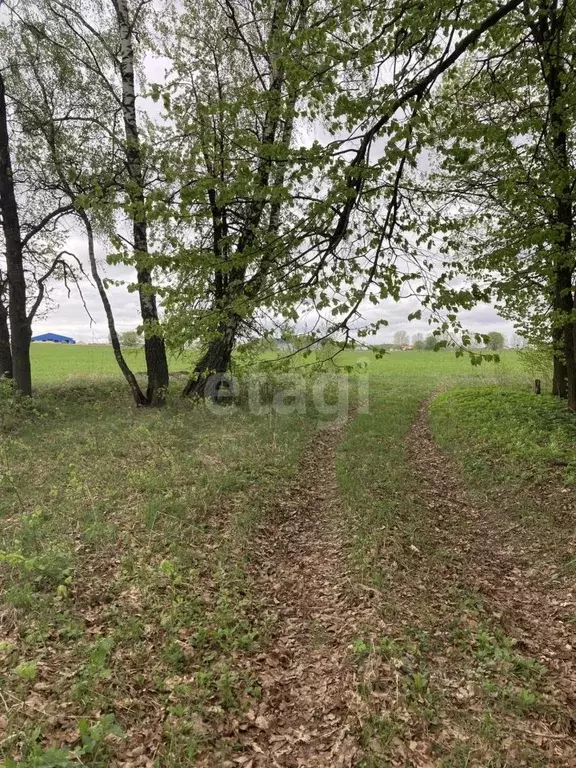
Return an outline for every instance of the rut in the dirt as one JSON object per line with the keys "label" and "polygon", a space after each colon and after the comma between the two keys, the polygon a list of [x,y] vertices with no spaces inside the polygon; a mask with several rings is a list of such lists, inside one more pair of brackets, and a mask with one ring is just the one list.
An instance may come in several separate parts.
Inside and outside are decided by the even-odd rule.
{"label": "rut in the dirt", "polygon": [[275,617],[274,644],[268,652],[257,659],[253,670],[263,686],[262,702],[254,722],[259,731],[245,735],[249,752],[244,756],[246,765],[273,767],[334,768],[353,765],[357,754],[356,682],[353,669],[349,662],[349,646],[366,611],[351,595],[346,570],[346,560],[339,529],[340,516],[338,487],[334,466],[335,450],[342,436],[343,424],[335,424],[319,432],[307,450],[297,482],[277,503],[277,512],[258,536],[254,578],[265,600],[265,610]]}
{"label": "rut in the dirt", "polygon": [[415,471],[428,479],[421,489],[421,502],[434,518],[438,546],[448,546],[453,552],[451,562],[447,566],[454,578],[464,579],[492,604],[509,633],[517,636],[526,649],[540,655],[550,667],[559,667],[562,680],[568,676],[574,682],[573,673],[562,662],[573,662],[572,644],[573,634],[569,612],[575,606],[573,593],[566,590],[566,584],[556,584],[557,559],[544,535],[535,536],[518,520],[511,520],[501,509],[493,507],[493,503],[473,504],[465,491],[458,469],[453,461],[441,451],[432,434],[428,419],[428,406],[424,403],[408,437],[408,454]]}
{"label": "rut in the dirt", "polygon": [[[422,558],[421,584],[425,587],[432,611],[436,611],[435,627],[445,622],[438,607],[445,599],[444,607],[450,604],[448,592],[455,587],[465,587],[479,596],[493,620],[514,643],[514,650],[544,665],[547,672],[540,684],[541,705],[512,724],[507,743],[506,765],[525,765],[515,751],[515,741],[531,744],[535,756],[547,766],[576,766],[576,721],[574,717],[576,694],[573,618],[575,602],[574,579],[559,577],[559,549],[571,551],[569,540],[574,538],[573,525],[565,523],[548,536],[520,519],[508,515],[505,494],[500,505],[497,494],[473,501],[468,495],[456,463],[441,450],[434,438],[429,424],[427,404],[423,404],[407,438],[407,456],[417,476],[426,477],[418,492],[422,521],[428,521],[429,553],[440,552],[449,553],[430,567],[426,565],[427,557]],[[551,496],[565,496],[563,486],[550,477],[550,488],[543,495],[542,510],[544,515]],[[514,719],[509,711],[500,721],[503,731]],[[424,573],[427,569],[430,577],[427,582]]]}

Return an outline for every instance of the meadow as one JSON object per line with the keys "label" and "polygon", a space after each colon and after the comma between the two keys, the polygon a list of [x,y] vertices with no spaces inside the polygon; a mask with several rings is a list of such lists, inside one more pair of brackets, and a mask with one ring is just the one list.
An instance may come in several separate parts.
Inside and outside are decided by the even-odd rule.
{"label": "meadow", "polygon": [[[514,378],[526,385],[531,384],[531,374],[523,369],[516,351],[508,350],[500,352],[500,363],[486,363],[477,367],[471,366],[468,358],[456,358],[451,351],[417,351],[391,352],[378,359],[373,352],[360,349],[343,351],[335,360],[335,365],[340,367],[351,366],[368,369],[373,374],[420,374],[443,377],[459,377],[466,381],[498,380]],[[107,345],[60,345],[40,343],[33,343],[31,349],[34,380],[37,384],[62,384],[67,381],[85,378],[118,378],[120,374],[111,347]],[[193,366],[194,352],[178,355],[170,355],[169,366],[171,372],[189,371]],[[126,360],[137,374],[145,371],[143,348],[125,349]],[[294,367],[304,370],[311,363],[311,357],[294,361]]]}
{"label": "meadow", "polygon": [[[290,765],[290,752],[277,753],[283,738],[297,751],[339,729],[346,736],[339,749],[354,766],[564,766],[573,758],[569,638],[576,617],[569,596],[576,573],[572,519],[576,478],[576,420],[552,396],[532,394],[534,372],[525,370],[516,352],[503,352],[500,362],[474,366],[448,352],[395,352],[378,359],[365,352],[345,352],[339,362],[356,372],[339,374],[349,389],[352,416],[331,426],[310,393],[318,374],[306,376],[292,408],[254,410],[247,406],[208,406],[173,396],[162,410],[133,409],[108,347],[35,345],[32,358],[38,394],[31,405],[0,404],[0,585],[0,758],[6,768],[227,766]],[[314,697],[327,710],[298,722],[307,705],[299,680],[325,677],[333,667],[340,680],[352,680],[345,708],[327,707],[331,693]],[[308,607],[331,578],[355,609],[344,625]],[[310,670],[297,676],[283,646],[290,635]],[[294,598],[294,581],[304,568],[308,594]],[[302,539],[301,525],[319,525],[326,507],[326,522]],[[357,401],[369,375],[369,401]],[[172,371],[187,370],[181,359],[174,359]],[[134,352],[133,368],[140,371],[141,352]],[[287,620],[280,606],[294,599]]]}

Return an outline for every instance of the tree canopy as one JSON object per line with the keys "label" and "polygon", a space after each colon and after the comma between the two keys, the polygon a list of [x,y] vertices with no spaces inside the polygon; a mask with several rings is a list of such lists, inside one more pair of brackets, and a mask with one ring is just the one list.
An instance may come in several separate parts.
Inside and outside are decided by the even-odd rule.
{"label": "tree canopy", "polygon": [[[4,105],[0,111],[0,198],[6,256],[0,270],[0,364],[13,377],[16,390],[30,395],[29,344],[31,319],[49,295],[50,281],[78,279],[84,259],[62,252],[69,232],[84,232],[89,271],[104,305],[116,357],[138,405],[162,404],[169,382],[166,349],[180,350],[199,342],[203,351],[184,393],[203,395],[211,374],[226,374],[236,344],[255,337],[278,336],[283,326],[311,316],[317,321],[307,346],[328,338],[355,343],[388,323],[384,312],[366,312],[368,306],[409,296],[422,306],[407,319],[426,317],[437,324],[436,344],[447,331],[458,335],[457,352],[479,357],[458,312],[492,299],[527,338],[549,341],[555,348],[555,389],[576,407],[572,233],[574,85],[569,58],[575,46],[572,2],[430,0],[420,3],[311,0],[190,0],[143,3],[130,0],[7,0],[4,4],[0,69]],[[95,237],[105,245],[108,261],[133,267],[146,355],[147,387],[142,390],[123,357],[110,303],[95,255]],[[162,61],[166,77],[151,76],[150,61]]]}

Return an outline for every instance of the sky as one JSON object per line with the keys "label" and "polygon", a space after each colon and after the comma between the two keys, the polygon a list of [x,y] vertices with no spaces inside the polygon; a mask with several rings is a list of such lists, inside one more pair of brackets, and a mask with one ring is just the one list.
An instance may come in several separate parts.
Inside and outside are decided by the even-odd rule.
{"label": "sky", "polygon": [[[64,285],[53,284],[51,290],[51,307],[48,312],[33,323],[33,335],[50,332],[73,337],[76,341],[86,343],[105,343],[108,339],[108,328],[98,293],[87,280],[81,282],[82,293],[91,317],[87,313],[79,292],[72,285],[70,298]],[[362,308],[363,317],[372,322],[384,317],[390,323],[373,336],[365,340],[369,343],[381,343],[392,342],[395,331],[404,330],[411,336],[417,333],[428,334],[432,329],[425,319],[408,322],[408,315],[418,309],[419,305],[417,299],[404,299],[399,302],[387,299],[376,306],[367,301]],[[109,287],[108,294],[113,308],[118,332],[133,330],[140,324],[137,293],[129,293],[126,286],[136,278],[132,267],[106,265],[104,248],[97,244],[97,253],[102,276],[125,282],[125,286]],[[474,332],[500,331],[510,341],[514,331],[511,323],[499,317],[491,305],[481,305],[470,311],[461,313],[460,318],[464,326]],[[66,247],[87,264],[86,243],[79,234],[70,238]],[[304,325],[297,330],[303,331],[308,330]]]}

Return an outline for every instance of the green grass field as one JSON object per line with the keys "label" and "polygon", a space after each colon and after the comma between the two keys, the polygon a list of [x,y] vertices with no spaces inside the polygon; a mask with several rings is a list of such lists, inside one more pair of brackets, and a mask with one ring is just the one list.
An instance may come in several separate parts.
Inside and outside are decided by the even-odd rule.
{"label": "green grass field", "polygon": [[[253,573],[257,567],[252,544],[262,525],[270,525],[279,502],[294,493],[310,441],[326,421],[311,395],[317,373],[299,383],[307,391],[293,408],[210,407],[173,396],[161,411],[133,408],[109,347],[34,345],[33,363],[38,395],[30,405],[0,403],[0,619],[0,766],[21,768],[230,766],[251,764],[254,739],[266,739],[265,730],[245,739],[267,697],[258,674],[258,658],[275,651],[274,621]],[[523,615],[498,588],[507,583],[491,553],[506,549],[516,564],[514,595],[542,613],[542,626],[553,624],[541,607],[557,600],[556,592],[522,591],[535,581],[567,592],[576,574],[566,511],[574,501],[576,421],[554,398],[531,394],[533,374],[524,370],[516,352],[504,352],[500,362],[474,366],[448,352],[395,352],[378,360],[365,352],[345,352],[339,361],[360,373],[349,377],[351,402],[369,374],[369,400],[348,423],[336,453],[336,475],[350,591],[371,596],[376,623],[356,627],[357,637],[345,651],[358,686],[349,696],[360,703],[354,726],[358,768],[431,765],[445,768],[567,765],[570,757],[565,739],[569,706],[556,676],[554,649],[532,629],[532,644],[520,640]],[[413,431],[422,402],[431,399],[432,445],[425,433]],[[333,653],[330,637],[316,631],[312,653]],[[563,628],[576,620],[569,606],[561,615]],[[144,369],[140,351],[131,360],[135,371]],[[181,359],[175,359],[171,370],[187,370]],[[282,379],[273,378],[271,390],[283,386]],[[479,519],[466,517],[471,504]]]}
{"label": "green grass field", "polygon": [[[61,384],[70,379],[116,377],[120,375],[111,345],[64,345],[36,342],[31,345],[31,356],[34,381],[39,385],[54,383]],[[140,373],[146,370],[143,349],[129,349],[124,351],[128,363],[135,373]],[[171,370],[187,370],[190,364],[189,358],[172,356],[169,361]]]}
{"label": "green grass field", "polygon": [[[500,363],[486,363],[473,368],[467,358],[456,358],[452,352],[407,351],[389,353],[378,359],[370,351],[344,351],[335,360],[336,365],[366,367],[371,373],[389,375],[457,377],[470,381],[524,379],[527,384],[530,379],[523,371],[516,351],[504,351],[500,356]],[[61,384],[74,379],[116,377],[120,375],[111,347],[107,345],[64,345],[33,343],[32,348],[32,361],[34,381],[38,385]],[[146,370],[143,349],[125,350],[127,360],[134,372],[141,373]],[[169,360],[170,371],[189,371],[193,363],[193,352],[179,356],[171,356]],[[294,366],[303,366],[303,371],[311,361],[310,357],[295,360]]]}

